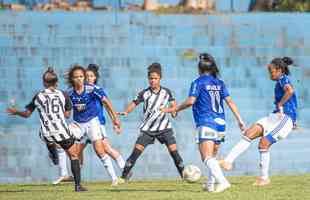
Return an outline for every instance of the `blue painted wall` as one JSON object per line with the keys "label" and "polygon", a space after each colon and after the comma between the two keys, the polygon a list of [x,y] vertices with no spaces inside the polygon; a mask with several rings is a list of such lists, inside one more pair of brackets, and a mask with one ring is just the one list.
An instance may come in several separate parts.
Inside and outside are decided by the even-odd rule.
{"label": "blue painted wall", "polygon": [[[205,51],[213,54],[221,70],[222,77],[248,125],[271,112],[273,105],[273,82],[269,80],[265,65],[275,56],[291,56],[299,67],[292,68],[293,80],[299,98],[299,130],[293,132],[287,139],[275,145],[272,149],[271,174],[289,173],[293,174],[310,172],[309,122],[310,48],[309,37],[310,14],[274,14],[270,13],[214,15],[155,15],[148,13],[116,13],[100,12],[82,13],[0,12],[0,170],[0,182],[50,181],[57,176],[57,168],[53,166],[47,157],[47,151],[38,136],[39,121],[36,113],[28,120],[7,116],[4,111],[13,98],[21,109],[41,87],[41,75],[46,66],[54,66],[59,74],[63,75],[71,64],[76,63],[84,65],[95,63],[100,64],[102,77],[99,84],[105,87],[116,109],[121,111],[139,90],[147,86],[146,75],[146,67],[153,62],[160,62],[164,67],[163,85],[171,88],[179,102],[186,98],[191,81],[197,76],[196,67],[196,60],[192,59],[191,54]],[[157,178],[176,177],[177,173],[165,147],[157,144],[148,147],[134,169],[134,178]],[[193,163],[203,168],[193,137],[195,131],[190,109],[182,114],[173,122],[180,151],[186,163]],[[125,159],[130,154],[137,135],[139,122],[142,116],[140,108],[123,120],[124,132],[119,136],[114,134],[109,125],[107,130],[112,144],[122,152]],[[227,175],[257,174],[258,164],[257,144],[255,142],[248,152],[239,158],[236,164],[236,170]],[[86,151],[85,167],[83,169],[83,178],[87,180],[97,180],[108,179],[102,165],[96,157],[90,146]],[[240,133],[230,111],[227,111],[228,128],[226,141],[221,150],[221,156],[225,155],[240,138]],[[66,88],[63,77],[61,79],[60,88]]]}

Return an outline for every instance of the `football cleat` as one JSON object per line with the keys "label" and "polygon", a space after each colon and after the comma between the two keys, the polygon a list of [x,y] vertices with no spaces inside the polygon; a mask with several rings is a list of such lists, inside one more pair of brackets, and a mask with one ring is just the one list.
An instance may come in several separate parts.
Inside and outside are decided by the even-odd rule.
{"label": "football cleat", "polygon": [[75,192],[83,192],[88,190],[84,187],[80,185],[75,185]]}
{"label": "football cleat", "polygon": [[53,185],[56,185],[60,183],[61,182],[70,182],[74,181],[74,180],[72,176],[60,176],[57,180],[53,181]]}
{"label": "football cleat", "polygon": [[227,183],[218,184],[216,187],[216,190],[215,188],[214,193],[218,193],[222,192],[231,187],[230,183],[227,182]]}
{"label": "football cleat", "polygon": [[260,177],[259,176],[253,184],[253,186],[265,186],[270,184],[271,183],[270,179],[263,179]]}

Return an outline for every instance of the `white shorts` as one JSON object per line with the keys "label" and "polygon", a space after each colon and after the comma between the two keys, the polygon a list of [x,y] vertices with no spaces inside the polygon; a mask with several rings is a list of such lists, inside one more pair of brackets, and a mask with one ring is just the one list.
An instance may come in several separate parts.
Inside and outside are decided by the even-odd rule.
{"label": "white shorts", "polygon": [[263,135],[272,143],[274,143],[282,139],[286,138],[293,128],[293,123],[290,117],[284,114],[281,116],[278,114],[272,113],[272,114],[257,121],[256,123],[262,126],[264,130],[263,131]]}
{"label": "white shorts", "polygon": [[85,123],[78,123],[81,128],[83,134],[83,138],[86,137],[88,137],[92,142],[98,140],[102,139],[103,137],[103,131],[105,131],[106,130],[102,128],[99,120],[98,117],[96,117]]}
{"label": "white shorts", "polygon": [[203,126],[201,126],[197,128],[196,141],[198,144],[203,142],[207,140],[211,140],[215,142],[217,144],[221,144],[219,143],[224,142],[225,132],[220,132],[213,129],[209,127]]}

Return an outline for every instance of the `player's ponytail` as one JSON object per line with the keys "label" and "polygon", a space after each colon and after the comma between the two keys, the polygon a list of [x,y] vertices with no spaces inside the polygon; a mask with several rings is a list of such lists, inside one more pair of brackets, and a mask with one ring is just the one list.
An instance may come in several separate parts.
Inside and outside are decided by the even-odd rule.
{"label": "player's ponytail", "polygon": [[48,68],[44,73],[42,77],[44,85],[47,87],[56,86],[56,85],[58,81],[58,77],[57,75],[52,67],[48,67]]}
{"label": "player's ponytail", "polygon": [[206,53],[203,53],[199,55],[199,61],[198,66],[200,73],[209,73],[215,78],[217,78],[219,75],[219,70],[216,64],[215,60],[210,54]]}
{"label": "player's ponytail", "polygon": [[288,57],[285,57],[281,58],[274,58],[271,62],[271,64],[277,68],[277,69],[281,69],[283,74],[287,75],[291,75],[290,74],[289,66],[293,65],[294,62],[292,58]]}
{"label": "player's ponytail", "polygon": [[96,78],[95,80],[95,84],[97,84],[97,82],[100,76],[99,71],[99,66],[96,64],[89,64],[86,70],[86,71],[90,71],[93,72]]}

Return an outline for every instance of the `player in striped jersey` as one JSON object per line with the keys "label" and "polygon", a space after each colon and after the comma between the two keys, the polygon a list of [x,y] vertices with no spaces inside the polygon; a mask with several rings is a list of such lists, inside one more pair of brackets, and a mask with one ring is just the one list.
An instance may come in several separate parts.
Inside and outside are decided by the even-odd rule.
{"label": "player in striped jersey", "polygon": [[140,126],[140,131],[141,133],[138,137],[132,153],[127,160],[121,178],[122,183],[129,178],[131,170],[135,164],[136,161],[146,147],[147,145],[155,143],[154,142],[156,138],[160,143],[165,144],[176,166],[181,177],[184,168],[183,161],[181,157],[178,152],[176,142],[172,128],[171,123],[166,113],[173,113],[175,109],[176,102],[169,89],[161,86],[160,81],[162,77],[161,66],[159,63],[152,63],[148,68],[148,73],[149,87],[141,91],[137,96],[128,106],[125,111],[118,114],[126,116],[135,109],[138,104],[143,103],[143,108],[144,118]]}
{"label": "player in striped jersey", "polygon": [[[222,143],[225,135],[226,124],[225,120],[224,101],[229,106],[235,117],[241,130],[244,130],[244,124],[238,111],[237,107],[230,96],[224,82],[218,78],[219,70],[214,59],[211,55],[205,53],[200,55],[200,60],[198,65],[199,77],[192,82],[187,100],[178,106],[177,107],[176,111],[179,112],[192,106],[193,115],[197,130],[196,141],[198,144],[202,160],[208,169],[208,181],[203,188],[210,192],[221,192],[229,188],[230,184],[223,174],[216,157],[220,144]],[[215,183],[217,183],[217,187],[215,189]]]}
{"label": "player in striped jersey", "polygon": [[258,147],[260,154],[260,172],[261,174],[253,184],[255,186],[264,186],[270,184],[269,173],[270,154],[269,150],[272,145],[282,139],[286,138],[288,135],[296,125],[297,107],[297,99],[291,82],[289,78],[290,72],[288,66],[293,64],[293,60],[287,56],[283,58],[274,58],[268,66],[268,68],[271,80],[276,81],[274,92],[275,102],[274,100],[275,107],[274,111],[270,115],[259,120],[248,129],[245,132],[240,142],[236,144],[224,160],[221,160],[222,167],[226,170],[231,170],[234,160],[245,151],[248,149],[252,141],[257,138],[261,138]]}
{"label": "player in striped jersey", "polygon": [[118,117],[114,111],[111,103],[103,89],[95,85],[86,84],[86,70],[82,67],[78,65],[74,65],[69,71],[68,76],[68,81],[72,88],[70,88],[68,92],[71,100],[73,104],[73,119],[79,126],[82,130],[83,137],[86,134],[93,144],[94,149],[97,155],[102,162],[107,171],[111,177],[112,181],[112,185],[117,185],[117,178],[110,158],[107,154],[105,150],[104,145],[102,141],[104,128],[102,128],[99,117],[100,113],[100,109],[98,109],[98,100],[104,106],[111,119],[113,123],[114,129],[119,134],[121,130],[120,123]]}
{"label": "player in striped jersey", "polygon": [[44,140],[48,143],[55,143],[61,146],[68,154],[71,160],[71,167],[72,173],[74,177],[75,183],[75,191],[78,192],[82,191],[86,191],[86,189],[80,185],[80,167],[78,157],[79,153],[79,149],[77,145],[73,136],[69,130],[65,118],[69,118],[71,113],[72,105],[68,96],[63,92],[57,89],[58,78],[56,74],[52,68],[48,68],[48,69],[43,75],[43,81],[45,89],[41,91],[34,96],[32,100],[26,107],[26,111],[19,111],[14,108],[8,108],[7,111],[9,114],[16,115],[21,117],[28,118],[36,108],[38,112],[40,119],[41,124],[40,129],[40,134]]}

